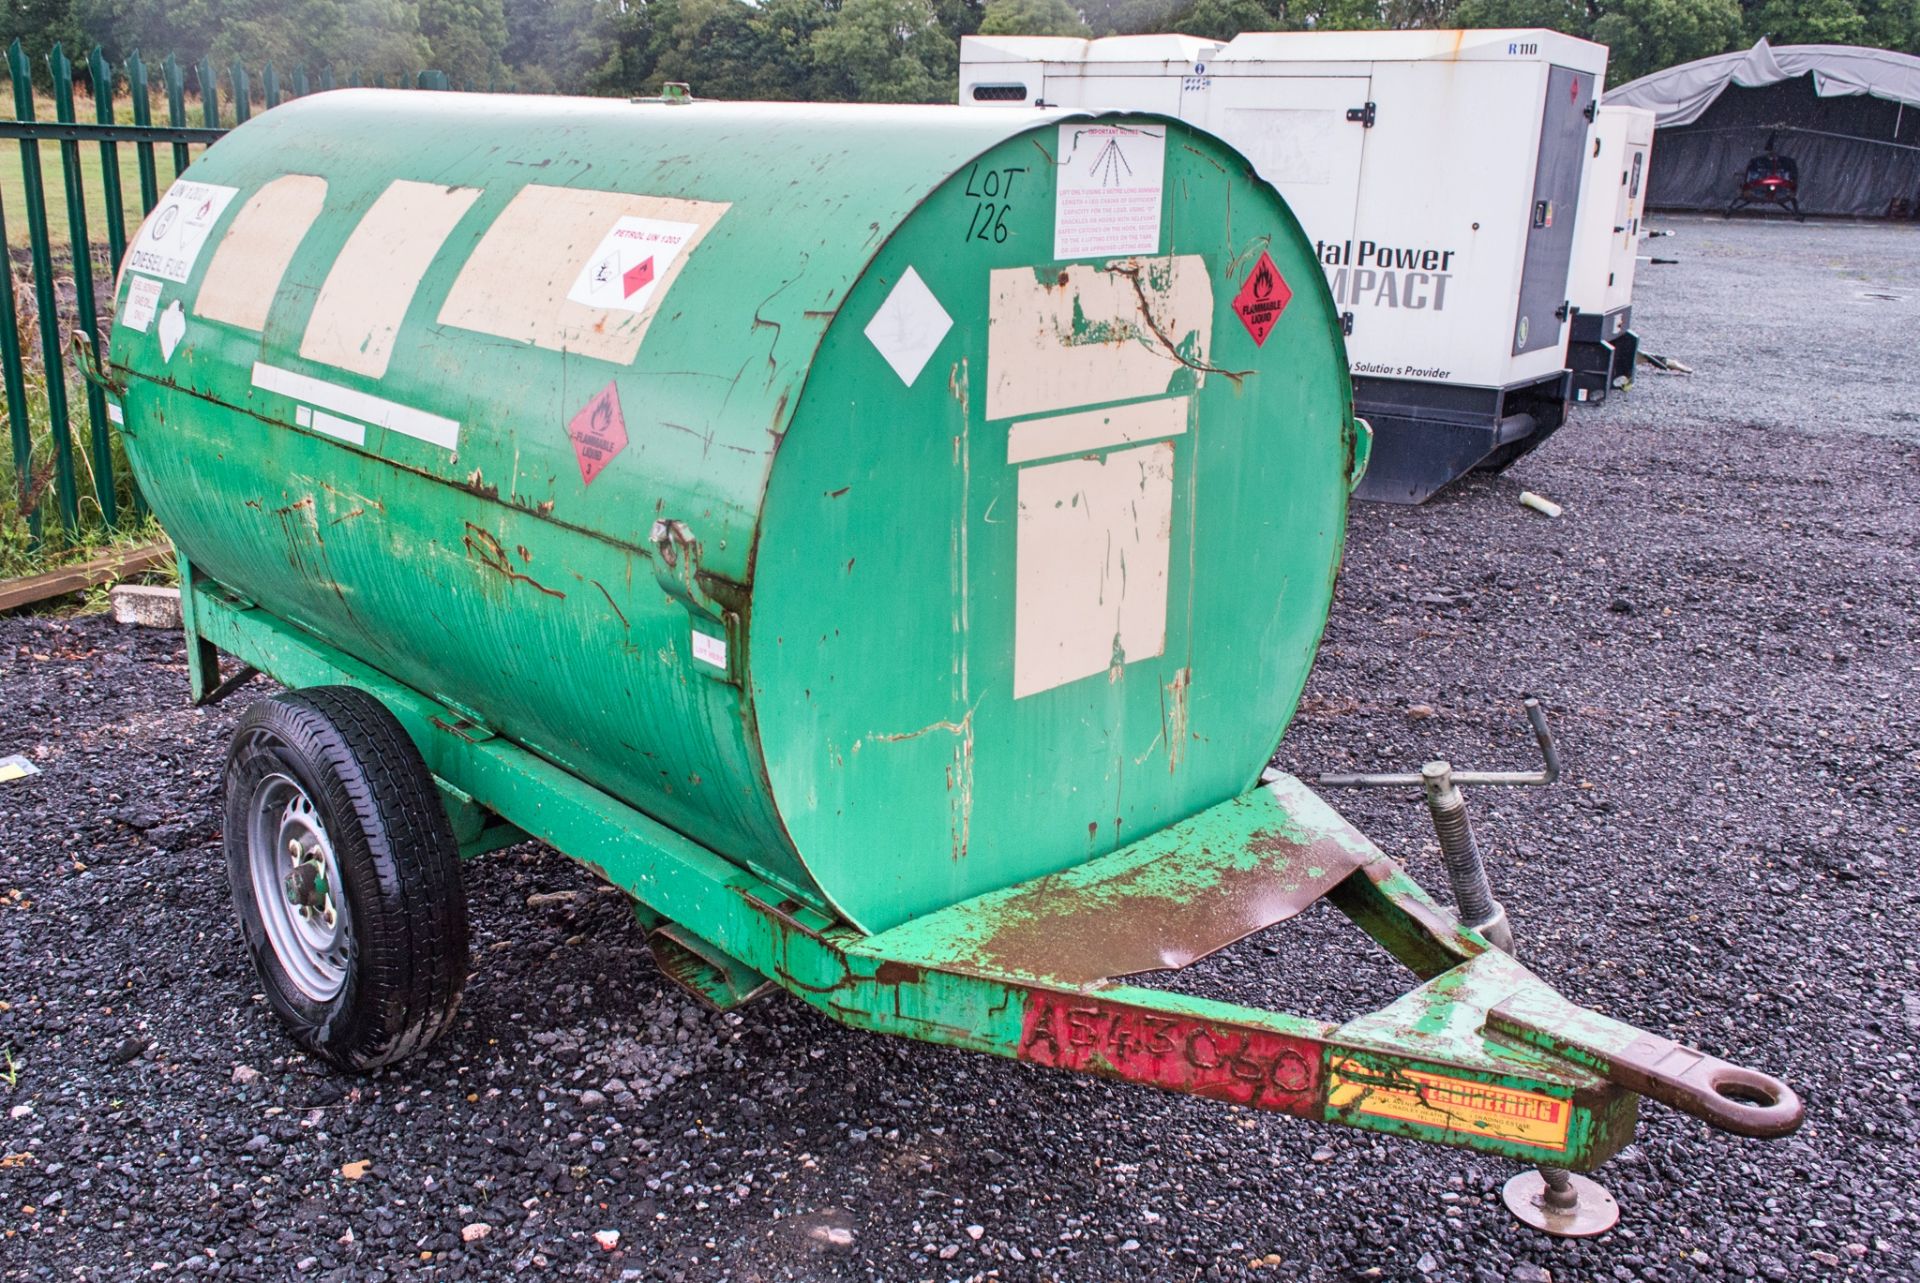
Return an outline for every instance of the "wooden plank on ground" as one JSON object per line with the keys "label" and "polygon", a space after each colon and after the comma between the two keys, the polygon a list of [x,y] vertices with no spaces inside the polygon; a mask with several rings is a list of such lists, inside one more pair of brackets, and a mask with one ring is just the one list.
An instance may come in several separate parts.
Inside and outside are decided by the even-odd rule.
{"label": "wooden plank on ground", "polygon": [[167,560],[174,553],[170,542],[159,541],[118,551],[38,575],[0,581],[0,613],[92,587],[144,571]]}

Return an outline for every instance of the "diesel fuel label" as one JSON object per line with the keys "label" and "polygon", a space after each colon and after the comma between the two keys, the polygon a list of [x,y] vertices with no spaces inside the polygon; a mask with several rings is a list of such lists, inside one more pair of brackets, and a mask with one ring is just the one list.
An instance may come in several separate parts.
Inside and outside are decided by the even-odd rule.
{"label": "diesel fuel label", "polygon": [[128,266],[136,271],[180,283],[186,282],[219,217],[237,193],[235,187],[177,180],[172,184],[138,232],[133,246],[129,248]]}

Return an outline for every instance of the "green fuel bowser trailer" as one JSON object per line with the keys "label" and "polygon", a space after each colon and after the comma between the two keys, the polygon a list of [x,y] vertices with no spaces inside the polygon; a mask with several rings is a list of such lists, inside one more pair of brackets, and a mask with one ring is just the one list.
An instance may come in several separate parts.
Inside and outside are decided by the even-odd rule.
{"label": "green fuel bowser trailer", "polygon": [[[225,846],[243,932],[276,1010],[303,1046],[349,1069],[382,1065],[421,1048],[452,1021],[468,965],[459,860],[533,835],[630,893],[666,973],[723,1007],[775,986],[849,1025],[1567,1168],[1592,1167],[1628,1141],[1642,1094],[1750,1136],[1791,1131],[1801,1108],[1786,1086],[1572,1005],[1430,897],[1298,780],[1262,773],[1301,692],[1326,616],[1368,433],[1353,417],[1338,318],[1309,244],[1280,198],[1229,146],[1177,120],[985,109],[640,103],[352,90],[305,98],[263,114],[211,148],[155,207],[123,264],[110,361],[91,371],[117,398],[136,475],[180,551],[193,695],[218,699],[257,669],[290,688],[245,715],[227,763]],[[1410,993],[1340,1025],[1127,984],[1129,975],[1182,967],[1326,897],[1411,969]]]}

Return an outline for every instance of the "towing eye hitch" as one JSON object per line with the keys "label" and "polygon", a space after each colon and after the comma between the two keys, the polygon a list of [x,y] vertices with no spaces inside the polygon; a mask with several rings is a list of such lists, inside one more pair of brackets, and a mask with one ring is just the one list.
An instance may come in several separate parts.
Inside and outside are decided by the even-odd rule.
{"label": "towing eye hitch", "polygon": [[[1596,1070],[1614,1083],[1743,1136],[1769,1138],[1787,1135],[1799,1126],[1805,1108],[1790,1087],[1771,1076],[1718,1059],[1656,1035],[1645,1035],[1623,1051],[1604,1052],[1559,1029],[1548,1029],[1501,1005],[1489,1010],[1482,1033],[1501,1040],[1528,1045]],[[1558,753],[1540,701],[1528,694],[1522,702],[1543,760],[1537,771],[1457,771],[1445,760],[1429,761],[1418,773],[1324,774],[1318,780],[1323,787],[1421,788],[1432,819],[1459,919],[1500,950],[1517,957],[1513,932],[1504,909],[1495,898],[1460,785],[1537,787],[1555,784],[1562,772]],[[1512,1177],[1502,1193],[1509,1210],[1521,1221],[1558,1237],[1587,1237],[1605,1232],[1618,1221],[1618,1204],[1597,1181],[1545,1165]]]}

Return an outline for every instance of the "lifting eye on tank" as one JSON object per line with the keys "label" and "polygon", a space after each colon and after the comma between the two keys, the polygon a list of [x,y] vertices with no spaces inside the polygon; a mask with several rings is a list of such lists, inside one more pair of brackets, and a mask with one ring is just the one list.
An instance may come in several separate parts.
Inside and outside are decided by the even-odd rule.
{"label": "lifting eye on tank", "polygon": [[688,525],[683,521],[668,519],[657,519],[650,530],[650,541],[656,548],[665,566],[671,568],[677,566],[682,548],[697,550],[697,543]]}

